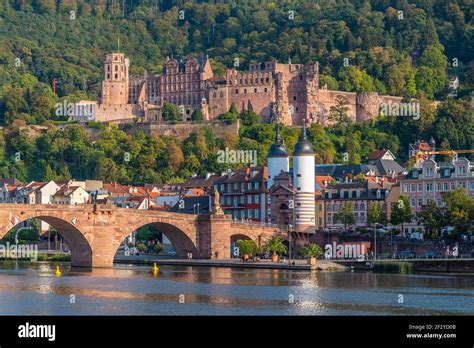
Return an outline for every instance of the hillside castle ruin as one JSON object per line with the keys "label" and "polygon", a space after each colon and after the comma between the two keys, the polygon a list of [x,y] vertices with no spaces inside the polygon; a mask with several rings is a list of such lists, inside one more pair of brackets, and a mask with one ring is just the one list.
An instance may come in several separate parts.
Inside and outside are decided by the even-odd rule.
{"label": "hillside castle ruin", "polygon": [[331,106],[336,105],[336,98],[343,95],[347,101],[348,115],[355,122],[367,120],[377,116],[381,103],[401,103],[402,97],[384,96],[375,92],[359,93],[328,90],[325,86],[319,86],[318,62],[307,64],[284,64],[274,61],[250,65],[248,71],[239,71],[235,69],[227,69],[225,75],[220,77],[215,77],[207,56],[189,57],[184,60],[168,58],[163,68],[162,74],[129,77],[129,60],[124,53],[110,53],[106,55],[103,67],[103,76],[101,96],[98,101],[80,101],[80,112],[76,112],[72,119],[83,121],[114,122],[129,122],[137,119],[142,122],[153,123],[162,123],[161,108],[166,101],[178,106],[183,121],[190,121],[193,111],[200,107],[205,120],[211,121],[230,109],[233,102],[239,111],[252,110],[259,115],[262,123],[279,122],[288,126],[301,127],[306,119],[308,123],[320,123],[325,125],[329,123],[328,117]]}

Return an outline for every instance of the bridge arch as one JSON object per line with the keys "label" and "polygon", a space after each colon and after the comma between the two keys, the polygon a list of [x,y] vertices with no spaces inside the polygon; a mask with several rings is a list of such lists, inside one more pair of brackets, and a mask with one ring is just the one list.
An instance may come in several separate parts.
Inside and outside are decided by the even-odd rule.
{"label": "bridge arch", "polygon": [[43,215],[36,216],[24,216],[18,221],[16,225],[6,230],[4,229],[0,231],[0,238],[2,238],[9,230],[17,228],[17,226],[32,219],[37,219],[47,223],[60,232],[62,237],[69,247],[71,254],[71,262],[72,266],[83,266],[90,267],[92,264],[92,257],[93,255],[91,245],[82,232],[71,223],[61,218],[53,216]]}
{"label": "bridge arch", "polygon": [[193,257],[197,257],[201,256],[195,243],[185,231],[172,223],[159,221],[153,222],[147,222],[133,226],[134,227],[126,227],[115,241],[119,242],[115,245],[113,247],[116,253],[120,245],[125,239],[129,235],[140,228],[147,226],[152,226],[164,234],[170,241],[176,251],[178,258],[186,258],[188,253],[192,253]]}

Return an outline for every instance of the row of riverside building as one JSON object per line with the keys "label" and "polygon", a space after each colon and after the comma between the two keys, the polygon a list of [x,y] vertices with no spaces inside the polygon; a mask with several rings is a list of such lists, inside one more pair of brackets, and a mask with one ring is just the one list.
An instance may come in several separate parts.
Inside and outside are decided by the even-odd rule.
{"label": "row of riverside building", "polygon": [[[407,172],[398,162],[390,150],[376,150],[367,159],[367,163],[354,165],[340,164],[329,164],[315,165],[314,149],[306,134],[305,124],[293,151],[293,165],[290,169],[290,156],[278,129],[268,154],[268,166],[247,167],[218,174],[195,175],[178,184],[158,184],[124,185],[93,180],[80,181],[76,180],[21,183],[15,179],[0,179],[0,203],[47,204],[63,204],[72,205],[90,203],[112,204],[123,208],[159,210],[191,214],[208,214],[212,212],[215,193],[219,192],[221,206],[225,213],[231,215],[236,222],[277,225],[297,231],[312,233],[323,230],[336,231],[345,227],[335,217],[345,201],[351,201],[354,206],[354,228],[367,226],[368,207],[370,202],[376,201],[381,203],[388,219],[394,205],[402,194],[407,196],[413,213],[419,212],[431,199],[440,207],[444,206],[443,195],[458,188],[465,188],[470,196],[474,198],[474,167],[467,158],[455,158],[449,162],[436,162],[433,154]],[[414,156],[417,151],[433,151],[436,145],[432,139],[429,143],[419,141],[410,145],[410,157]],[[414,221],[404,225],[405,233],[421,232],[423,228]]]}

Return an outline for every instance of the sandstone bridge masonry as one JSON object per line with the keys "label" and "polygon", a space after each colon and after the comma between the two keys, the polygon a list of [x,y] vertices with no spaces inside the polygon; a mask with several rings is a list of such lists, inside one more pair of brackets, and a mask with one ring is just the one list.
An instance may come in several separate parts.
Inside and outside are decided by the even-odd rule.
{"label": "sandstone bridge masonry", "polygon": [[233,223],[230,215],[191,215],[157,211],[126,209],[108,205],[83,205],[75,206],[53,205],[7,204],[0,204],[0,238],[17,225],[25,221],[35,218],[47,223],[60,232],[71,251],[72,266],[99,267],[111,267],[117,250],[122,241],[132,232],[143,226],[153,224],[166,235],[176,249],[179,258],[184,258],[189,251],[196,258],[229,258],[231,241],[241,238],[249,238],[257,241],[276,235],[286,238],[286,233],[278,228],[258,225],[252,226]]}

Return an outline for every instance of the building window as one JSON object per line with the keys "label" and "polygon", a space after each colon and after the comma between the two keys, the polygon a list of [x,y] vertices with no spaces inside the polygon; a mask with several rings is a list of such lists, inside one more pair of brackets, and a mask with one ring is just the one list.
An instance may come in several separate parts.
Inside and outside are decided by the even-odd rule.
{"label": "building window", "polygon": [[445,191],[448,191],[449,190],[449,186],[447,182],[446,181],[443,185]]}
{"label": "building window", "polygon": [[437,185],[437,190],[440,191],[442,190],[442,184],[438,182]]}
{"label": "building window", "polygon": [[254,199],[256,204],[259,204],[259,195],[255,195]]}
{"label": "building window", "polygon": [[431,183],[427,183],[426,186],[426,191],[428,192],[432,192],[433,190],[433,184]]}
{"label": "building window", "polygon": [[293,101],[296,101],[296,96],[293,96]]}
{"label": "building window", "polygon": [[416,185],[415,184],[411,184],[410,187],[411,192],[415,192],[416,190]]}
{"label": "building window", "polygon": [[408,184],[404,184],[404,192],[408,192]]}
{"label": "building window", "polygon": [[415,199],[411,199],[410,201],[410,205],[411,207],[415,207]]}
{"label": "building window", "polygon": [[459,167],[458,168],[458,175],[465,175],[466,173],[466,168],[465,166],[461,166]]}
{"label": "building window", "polygon": [[418,201],[418,207],[422,207],[422,198],[419,198]]}
{"label": "building window", "polygon": [[424,175],[429,176],[433,176],[433,168],[429,167],[427,168],[426,169],[426,174]]}
{"label": "building window", "polygon": [[235,89],[235,94],[239,94],[239,90],[237,89]]}
{"label": "building window", "polygon": [[257,93],[257,88],[254,88],[254,93]]}

